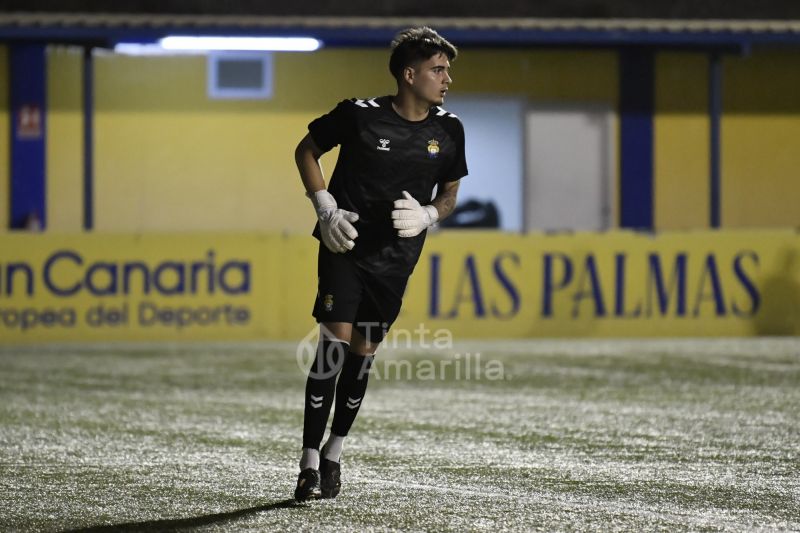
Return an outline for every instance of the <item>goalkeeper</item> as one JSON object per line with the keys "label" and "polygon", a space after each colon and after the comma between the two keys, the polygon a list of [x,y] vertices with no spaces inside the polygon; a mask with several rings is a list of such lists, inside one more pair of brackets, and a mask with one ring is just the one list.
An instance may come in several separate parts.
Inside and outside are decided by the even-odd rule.
{"label": "goalkeeper", "polygon": [[[394,39],[388,68],[398,84],[396,95],[342,101],[330,112],[309,123],[309,132],[300,142],[294,154],[301,178],[319,220],[313,234],[320,242],[318,257],[318,291],[312,314],[320,325],[320,342],[306,382],[301,469],[295,492],[296,501],[334,497],[340,492],[340,461],[344,442],[363,401],[375,351],[399,313],[406,284],[420,256],[427,228],[453,212],[460,178],[467,174],[463,127],[458,118],[441,107],[451,82],[449,62],[458,55],[455,47],[429,27],[405,29]],[[327,190],[318,158],[338,144],[341,150]],[[335,408],[330,434],[324,446],[320,447],[334,400]]]}

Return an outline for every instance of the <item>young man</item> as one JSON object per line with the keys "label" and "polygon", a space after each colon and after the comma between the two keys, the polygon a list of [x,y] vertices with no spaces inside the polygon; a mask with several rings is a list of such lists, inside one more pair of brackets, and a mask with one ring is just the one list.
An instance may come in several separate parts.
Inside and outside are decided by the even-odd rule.
{"label": "young man", "polygon": [[[397,95],[342,101],[329,113],[309,123],[309,133],[299,142],[295,156],[301,179],[319,217],[313,234],[321,241],[318,258],[319,285],[313,315],[320,324],[320,343],[306,383],[302,457],[295,495],[296,501],[335,497],[340,491],[340,459],[343,441],[353,423],[363,399],[375,351],[399,313],[405,287],[421,253],[427,228],[451,213],[455,205],[459,179],[467,174],[463,127],[456,116],[440,108],[451,83],[449,61],[456,58],[457,49],[429,27],[405,29],[393,40],[389,68],[397,83]],[[342,147],[327,191],[318,158],[338,144]],[[320,446],[334,398],[336,405],[329,438],[320,450]],[[436,197],[431,201],[436,186]]]}

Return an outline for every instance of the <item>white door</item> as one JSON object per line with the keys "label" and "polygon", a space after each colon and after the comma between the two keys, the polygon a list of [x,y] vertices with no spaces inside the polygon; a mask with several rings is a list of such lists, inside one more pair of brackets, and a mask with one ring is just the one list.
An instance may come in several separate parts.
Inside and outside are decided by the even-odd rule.
{"label": "white door", "polygon": [[459,203],[472,199],[493,202],[499,211],[500,229],[519,233],[523,227],[523,178],[524,172],[523,157],[524,120],[526,101],[520,98],[487,95],[469,96],[448,95],[443,107],[460,118],[465,128],[466,155],[469,174],[461,183],[458,194]]}
{"label": "white door", "polygon": [[527,109],[525,124],[526,144],[525,163],[526,168],[524,217],[526,230],[602,230],[611,227],[616,187],[612,179],[615,144],[613,136],[613,108],[598,104],[571,104],[567,106],[532,104]]}

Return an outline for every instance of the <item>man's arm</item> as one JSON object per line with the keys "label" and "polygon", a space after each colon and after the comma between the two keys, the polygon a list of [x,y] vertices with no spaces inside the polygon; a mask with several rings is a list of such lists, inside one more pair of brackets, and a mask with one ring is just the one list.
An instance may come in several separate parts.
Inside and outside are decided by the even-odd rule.
{"label": "man's arm", "polygon": [[326,189],[323,173],[319,159],[324,153],[316,144],[310,134],[306,134],[295,149],[295,161],[299,171],[301,179],[310,198],[315,192]]}
{"label": "man's arm", "polygon": [[295,160],[303,183],[306,190],[306,196],[312,201],[319,220],[321,238],[324,245],[331,251],[335,253],[343,253],[355,247],[354,239],[358,238],[358,233],[352,224],[358,220],[358,214],[338,208],[335,198],[326,190],[325,183],[319,159],[324,152],[316,144],[311,135],[307,134],[300,142],[295,151]]}
{"label": "man's arm", "polygon": [[454,180],[456,181],[451,181],[440,183],[437,191],[437,195],[431,203],[437,210],[439,214],[438,220],[441,221],[452,213],[456,205],[457,196],[460,180]]}

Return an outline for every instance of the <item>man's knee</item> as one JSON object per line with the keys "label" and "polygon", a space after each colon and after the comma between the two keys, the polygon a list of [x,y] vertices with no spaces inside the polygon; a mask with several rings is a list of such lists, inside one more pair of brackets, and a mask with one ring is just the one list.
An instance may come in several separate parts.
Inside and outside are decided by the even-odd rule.
{"label": "man's knee", "polygon": [[337,340],[350,344],[353,329],[351,324],[343,322],[329,322],[320,324],[320,336],[328,339]]}
{"label": "man's knee", "polygon": [[352,329],[350,348],[350,352],[358,355],[367,356],[374,355],[380,343],[373,342],[369,340],[356,329]]}

